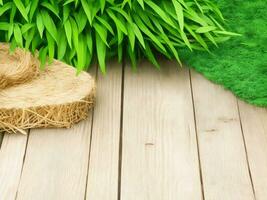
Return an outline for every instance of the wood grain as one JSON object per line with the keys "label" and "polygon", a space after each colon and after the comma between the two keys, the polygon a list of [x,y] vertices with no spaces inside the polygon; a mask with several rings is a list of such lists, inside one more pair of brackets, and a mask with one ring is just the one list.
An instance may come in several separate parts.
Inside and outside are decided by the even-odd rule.
{"label": "wood grain", "polygon": [[5,134],[3,139],[2,146],[0,150],[0,199],[7,200],[15,200],[16,194],[20,179],[22,169],[23,165],[23,160],[25,152],[27,141],[27,136],[23,135],[15,135]]}
{"label": "wood grain", "polygon": [[194,122],[193,108],[191,98],[189,74],[187,69],[182,70],[178,68],[175,62],[169,62],[165,61],[161,63],[162,67],[160,71],[156,69],[146,62],[140,64],[138,72],[133,72],[128,65],[125,74],[123,136],[122,166],[121,197],[122,200],[154,200],[201,199],[201,189]]}
{"label": "wood grain", "polygon": [[175,62],[161,61],[162,70],[157,70],[145,61],[140,64],[137,72],[132,71],[127,64],[124,75],[121,65],[115,62],[108,63],[108,71],[105,76],[98,71],[97,90],[97,103],[94,111],[87,120],[70,129],[54,129],[32,130],[28,137],[23,135],[5,135],[0,150],[0,200],[62,200],[118,200],[175,200],[179,199],[186,200],[265,200],[267,196],[267,109],[257,108],[237,100],[232,94],[213,84],[193,71],[191,78],[188,69],[178,69]]}
{"label": "wood grain", "polygon": [[18,190],[17,200],[23,200],[35,199],[42,200],[52,200],[65,199],[63,200],[83,199],[85,192],[88,158],[89,152],[91,118],[70,129],[32,130],[29,137],[28,145],[20,186]]}
{"label": "wood grain", "polygon": [[[76,125],[70,129],[49,129],[31,130],[29,138],[24,167],[22,174],[21,181],[18,191],[17,200],[28,200],[32,199],[45,200],[62,200],[84,199],[86,191],[86,180],[88,167],[92,120],[92,112],[90,112],[88,119]],[[93,67],[91,71],[93,76],[95,71],[95,67]]]}
{"label": "wood grain", "polygon": [[237,100],[230,92],[226,91],[219,86],[211,83],[199,74],[192,72],[192,81],[196,118],[197,129],[201,162],[201,166],[203,177],[204,190],[205,200],[224,200],[228,199],[239,200],[247,200],[254,199],[253,191],[246,158],[246,153],[241,130],[237,105]]}
{"label": "wood grain", "polygon": [[244,136],[246,144],[248,159],[251,171],[251,174],[253,182],[256,198],[258,200],[263,200],[267,199],[267,140],[267,110],[262,108],[257,108],[240,101],[239,102],[240,114],[241,118]]}
{"label": "wood grain", "polygon": [[108,71],[106,75],[103,75],[100,71],[98,72],[97,89],[97,95],[96,106],[94,112],[94,121],[93,125],[91,147],[88,176],[87,193],[87,199],[89,200],[93,199],[98,200],[116,200],[118,196],[118,175],[120,132],[121,110],[122,69],[122,65],[115,62],[108,63]]}

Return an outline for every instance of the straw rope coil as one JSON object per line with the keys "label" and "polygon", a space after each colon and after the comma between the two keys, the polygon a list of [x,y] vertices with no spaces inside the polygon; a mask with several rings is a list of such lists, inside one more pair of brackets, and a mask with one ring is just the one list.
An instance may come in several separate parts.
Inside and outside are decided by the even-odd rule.
{"label": "straw rope coil", "polygon": [[33,128],[68,128],[86,118],[94,103],[95,91],[95,84],[93,78],[88,73],[84,72],[77,76],[74,68],[58,61],[54,61],[54,63],[46,67],[45,71],[40,71],[38,77],[36,77],[30,81],[0,90],[0,132],[17,133],[17,132],[26,133],[25,130]]}
{"label": "straw rope coil", "polygon": [[19,48],[16,48],[14,52],[10,53],[10,45],[5,43],[0,43],[0,90],[14,85],[24,83],[30,81],[38,76],[39,72],[39,62],[31,53]]}

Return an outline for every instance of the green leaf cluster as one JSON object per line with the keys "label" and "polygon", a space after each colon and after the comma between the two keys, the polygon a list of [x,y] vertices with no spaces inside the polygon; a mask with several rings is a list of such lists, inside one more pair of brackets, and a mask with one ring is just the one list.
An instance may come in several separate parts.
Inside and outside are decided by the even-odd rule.
{"label": "green leaf cluster", "polygon": [[236,34],[228,32],[224,29],[224,19],[218,7],[210,0],[11,0],[0,0],[0,41],[11,42],[11,48],[13,49],[18,46],[34,51],[39,50],[39,57],[43,66],[47,61],[51,61],[56,58],[77,67],[78,71],[85,70],[96,58],[103,73],[107,70],[105,63],[108,58],[118,57],[119,62],[125,57],[130,59],[133,67],[135,68],[138,60],[144,57],[148,59],[157,67],[159,67],[156,58],[155,53],[159,53],[169,58],[176,58],[180,63],[179,53],[179,49],[187,47],[191,50],[205,50],[209,51],[209,43],[216,45],[220,42],[227,40],[231,36]]}

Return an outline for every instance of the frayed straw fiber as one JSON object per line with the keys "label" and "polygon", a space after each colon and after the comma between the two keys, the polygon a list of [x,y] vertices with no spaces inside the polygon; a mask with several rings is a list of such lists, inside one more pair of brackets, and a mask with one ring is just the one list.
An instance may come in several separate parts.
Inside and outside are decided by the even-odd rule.
{"label": "frayed straw fiber", "polygon": [[[15,132],[25,133],[25,129],[38,128],[68,128],[82,120],[88,116],[89,109],[93,106],[95,94],[95,84],[93,79],[88,73],[84,72],[77,76],[76,75],[76,69],[63,63],[55,60],[54,63],[46,67],[45,71],[40,71],[38,76],[33,79],[32,80],[22,84],[17,84],[9,83],[14,86],[0,90],[0,132],[17,133]],[[33,73],[30,69],[28,73]],[[1,61],[3,63],[5,59]]]}
{"label": "frayed straw fiber", "polygon": [[4,43],[0,43],[0,90],[10,86],[23,83],[31,80],[37,77],[39,73],[39,63],[38,59],[34,58],[31,53],[19,48],[15,49],[14,53],[10,53],[10,47],[9,45]]}

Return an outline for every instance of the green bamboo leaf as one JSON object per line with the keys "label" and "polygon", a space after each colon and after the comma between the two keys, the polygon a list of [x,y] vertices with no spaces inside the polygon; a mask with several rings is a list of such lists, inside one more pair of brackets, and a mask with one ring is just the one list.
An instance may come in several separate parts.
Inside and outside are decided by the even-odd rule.
{"label": "green bamboo leaf", "polygon": [[131,65],[134,70],[136,70],[137,66],[136,56],[135,51],[130,47],[132,46],[128,45],[127,51],[131,61]]}
{"label": "green bamboo leaf", "polygon": [[34,28],[32,28],[24,37],[26,41],[25,46],[26,49],[28,50],[29,49],[31,44],[36,32],[35,33],[36,29]]}
{"label": "green bamboo leaf", "polygon": [[12,22],[9,26],[8,33],[8,40],[9,42],[14,32],[14,25]]}
{"label": "green bamboo leaf", "polygon": [[157,29],[157,31],[158,31],[163,34],[165,34],[165,33],[161,24],[160,23],[159,19],[158,21],[157,19],[154,15],[150,14],[149,15],[149,16],[151,19],[154,25]]}
{"label": "green bamboo leaf", "polygon": [[46,32],[46,36],[48,44],[48,50],[49,58],[49,62],[50,64],[53,60],[55,53],[55,42],[53,38],[47,30]]}
{"label": "green bamboo leaf", "polygon": [[75,0],[68,0],[62,5],[64,6],[69,4],[73,2],[75,2]]}
{"label": "green bamboo leaf", "polygon": [[210,1],[205,2],[207,3],[208,6],[209,4],[209,8],[214,11],[217,16],[223,21],[225,20],[221,12],[217,6],[212,2]]}
{"label": "green bamboo leaf", "polygon": [[40,49],[41,48],[40,45],[43,41],[40,37],[39,35],[35,35],[32,41],[31,45],[31,49],[33,53],[38,49],[36,48]]}
{"label": "green bamboo leaf", "polygon": [[135,44],[135,34],[131,25],[131,24],[128,23],[127,26],[128,35],[130,43],[130,45],[132,49],[133,50],[134,50]]}
{"label": "green bamboo leaf", "polygon": [[87,34],[86,35],[86,43],[90,54],[92,55],[93,53],[93,41],[91,33],[91,31]]}
{"label": "green bamboo leaf", "polygon": [[26,13],[29,13],[31,8],[31,2],[26,2],[26,6],[27,4],[26,9]]}
{"label": "green bamboo leaf", "polygon": [[197,0],[194,0],[195,5],[196,5],[201,12],[202,13],[204,13],[202,7],[200,5]]}
{"label": "green bamboo leaf", "polygon": [[1,16],[7,12],[7,11],[11,9],[13,4],[11,2],[7,2],[9,3],[4,3],[6,4],[2,5],[2,7],[0,7],[0,16]]}
{"label": "green bamboo leaf", "polygon": [[178,54],[178,53],[173,44],[165,34],[161,34],[161,37],[169,47],[175,58],[180,65],[181,67],[182,65],[181,61]]}
{"label": "green bamboo leaf", "polygon": [[126,5],[127,3],[131,9],[132,7],[132,0],[124,0],[121,5],[121,8],[124,8]]}
{"label": "green bamboo leaf", "polygon": [[142,10],[140,9],[138,9],[135,14],[137,14],[139,17],[150,30],[155,31],[153,24],[152,25],[151,20],[148,15],[144,15]]}
{"label": "green bamboo leaf", "polygon": [[201,36],[201,35],[196,34],[191,28],[190,26],[186,25],[185,26],[185,27],[189,32],[204,49],[209,52],[208,46],[207,44]]}
{"label": "green bamboo leaf", "polygon": [[17,44],[21,47],[23,47],[23,41],[22,34],[20,28],[18,24],[15,24],[14,27],[14,36]]}
{"label": "green bamboo leaf", "polygon": [[13,1],[20,12],[25,20],[28,22],[28,14],[25,7],[22,2],[21,0],[13,0]]}
{"label": "green bamboo leaf", "polygon": [[126,35],[128,34],[127,31],[126,27],[125,26],[122,21],[119,20],[113,12],[109,9],[110,10],[107,10],[108,15],[111,17],[116,25],[116,27],[120,30]]}
{"label": "green bamboo leaf", "polygon": [[72,42],[73,40],[74,47],[76,51],[77,52],[79,48],[79,33],[77,24],[73,18],[70,18],[70,21],[72,29]]}
{"label": "green bamboo leaf", "polygon": [[210,26],[203,26],[205,27],[201,27],[196,30],[196,33],[205,33],[216,30],[217,28],[218,27]]}
{"label": "green bamboo leaf", "polygon": [[183,8],[180,3],[176,0],[172,0],[173,4],[175,8],[177,19],[178,20],[181,31],[183,31],[184,27],[184,21]]}
{"label": "green bamboo leaf", "polygon": [[85,13],[86,14],[89,21],[90,25],[92,25],[92,20],[93,20],[92,16],[92,12],[90,7],[87,1],[85,0],[81,0],[81,3]]}
{"label": "green bamboo leaf", "polygon": [[190,43],[186,35],[183,31],[180,31],[180,34],[184,42],[188,48],[192,51],[192,48]]}
{"label": "green bamboo leaf", "polygon": [[65,20],[64,27],[65,31],[67,40],[70,47],[71,49],[72,47],[72,29],[71,24],[69,20],[67,20],[66,22]]}
{"label": "green bamboo leaf", "polygon": [[58,42],[58,38],[57,29],[55,24],[53,20],[50,16],[47,11],[42,10],[41,13],[43,22],[45,22],[44,25],[47,30],[55,41]]}
{"label": "green bamboo leaf", "polygon": [[109,46],[106,40],[107,38],[107,29],[106,29],[102,26],[96,23],[94,23],[93,26],[103,42],[108,46]]}
{"label": "green bamboo leaf", "polygon": [[79,74],[86,66],[86,61],[87,51],[87,47],[85,41],[85,37],[82,35],[80,35],[79,40],[79,48],[77,52],[77,73]]}
{"label": "green bamboo leaf", "polygon": [[74,17],[76,22],[78,26],[79,33],[80,33],[85,29],[87,22],[87,18],[83,10],[81,9],[79,12],[74,14]]}
{"label": "green bamboo leaf", "polygon": [[38,6],[39,0],[32,0],[31,3],[30,11],[29,14],[29,18],[31,22]]}
{"label": "green bamboo leaf", "polygon": [[95,36],[96,40],[96,43],[97,55],[100,68],[103,73],[106,73],[106,65],[105,61],[106,55],[106,46],[104,42],[102,40],[99,34],[96,32]]}
{"label": "green bamboo leaf", "polygon": [[119,45],[118,43],[118,62],[121,63],[122,62],[123,52],[123,47],[121,42]]}
{"label": "green bamboo leaf", "polygon": [[144,4],[144,0],[137,0],[137,1],[143,9],[144,10],[145,9]]}
{"label": "green bamboo leaf", "polygon": [[57,9],[57,6],[53,5],[48,2],[42,2],[41,5],[46,8],[50,11],[60,19],[58,7]]}
{"label": "green bamboo leaf", "polygon": [[168,24],[173,27],[176,28],[175,24],[173,22],[168,16],[158,5],[153,2],[149,0],[150,1],[146,1],[146,4],[152,8],[157,14],[160,17]]}
{"label": "green bamboo leaf", "polygon": [[12,38],[11,44],[10,47],[10,52],[11,54],[14,53],[15,50],[17,46],[17,44],[15,40],[15,38]]}
{"label": "green bamboo leaf", "polygon": [[154,34],[146,27],[137,15],[134,15],[134,19],[136,23],[143,33],[145,33],[159,48],[163,50],[162,51],[166,52],[166,49],[165,48]]}
{"label": "green bamboo leaf", "polygon": [[41,39],[43,36],[43,32],[45,27],[44,26],[44,25],[41,14],[39,13],[37,13],[36,20],[37,29],[38,29]]}
{"label": "green bamboo leaf", "polygon": [[59,60],[63,60],[64,57],[67,49],[67,40],[65,34],[65,32],[63,28],[62,27],[59,31],[60,36],[59,39],[58,49],[57,53],[57,57]]}
{"label": "green bamboo leaf", "polygon": [[218,46],[214,38],[215,37],[211,37],[213,36],[208,32],[204,33],[204,35],[216,46]]}
{"label": "green bamboo leaf", "polygon": [[114,32],[112,28],[106,20],[100,17],[96,16],[96,19],[105,26],[108,31],[113,35],[114,35]]}
{"label": "green bamboo leaf", "polygon": [[17,8],[15,4],[13,2],[10,15],[10,23],[14,23],[14,19],[17,12]]}
{"label": "green bamboo leaf", "polygon": [[187,10],[188,8],[188,7],[186,3],[185,4],[184,0],[178,0],[181,5],[183,5],[183,8],[184,6]]}
{"label": "green bamboo leaf", "polygon": [[47,58],[48,48],[46,47],[42,47],[39,52],[39,58],[41,62],[41,69],[43,70],[45,67],[46,62]]}
{"label": "green bamboo leaf", "polygon": [[101,12],[102,14],[104,12],[106,0],[100,0]]}
{"label": "green bamboo leaf", "polygon": [[149,45],[147,44],[149,43],[144,44],[146,45],[146,49],[145,53],[150,61],[156,68],[160,69],[160,66],[157,61],[153,53],[152,52],[152,51]]}
{"label": "green bamboo leaf", "polygon": [[11,25],[7,22],[0,22],[0,30],[4,31],[8,31],[10,26]]}
{"label": "green bamboo leaf", "polygon": [[70,15],[70,10],[71,12],[70,8],[71,7],[67,5],[63,7],[63,23],[65,23],[67,19],[68,19]]}
{"label": "green bamboo leaf", "polygon": [[131,19],[129,15],[121,8],[115,7],[113,7],[109,8],[117,12],[123,16],[128,22],[132,20]]}
{"label": "green bamboo leaf", "polygon": [[225,35],[232,36],[243,36],[240,34],[227,31],[214,31],[214,33]]}
{"label": "green bamboo leaf", "polygon": [[141,45],[142,45],[144,49],[146,49],[144,39],[142,34],[140,30],[137,25],[133,23],[132,26],[134,32]]}
{"label": "green bamboo leaf", "polygon": [[35,26],[35,24],[24,24],[21,28],[21,33],[24,34],[29,31],[29,30]]}
{"label": "green bamboo leaf", "polygon": [[[192,50],[204,50],[209,51],[209,45],[223,42],[234,36],[239,36],[239,34],[233,33],[224,28],[223,16],[217,6],[210,0],[171,0],[167,1],[159,0],[79,0],[4,0],[0,0],[0,33],[2,42],[9,42],[14,46],[23,46],[33,52],[37,50],[41,50],[42,59],[46,61],[47,54],[50,60],[57,58],[69,64],[76,66],[79,71],[86,69],[93,59],[97,57],[101,71],[105,71],[105,59],[117,57],[120,62],[124,57],[130,58],[134,69],[136,66],[137,60],[142,57],[149,59],[153,64],[159,67],[155,55],[160,54],[167,58],[175,58],[179,62],[179,54],[180,50],[186,47]],[[106,51],[108,46],[111,51]]]}
{"label": "green bamboo leaf", "polygon": [[119,29],[117,29],[117,42],[118,46],[123,42],[124,36],[123,32]]}
{"label": "green bamboo leaf", "polygon": [[185,17],[193,21],[194,21],[202,26],[208,26],[207,22],[200,17],[198,13],[195,12],[192,8],[188,8],[185,12],[184,15]]}

